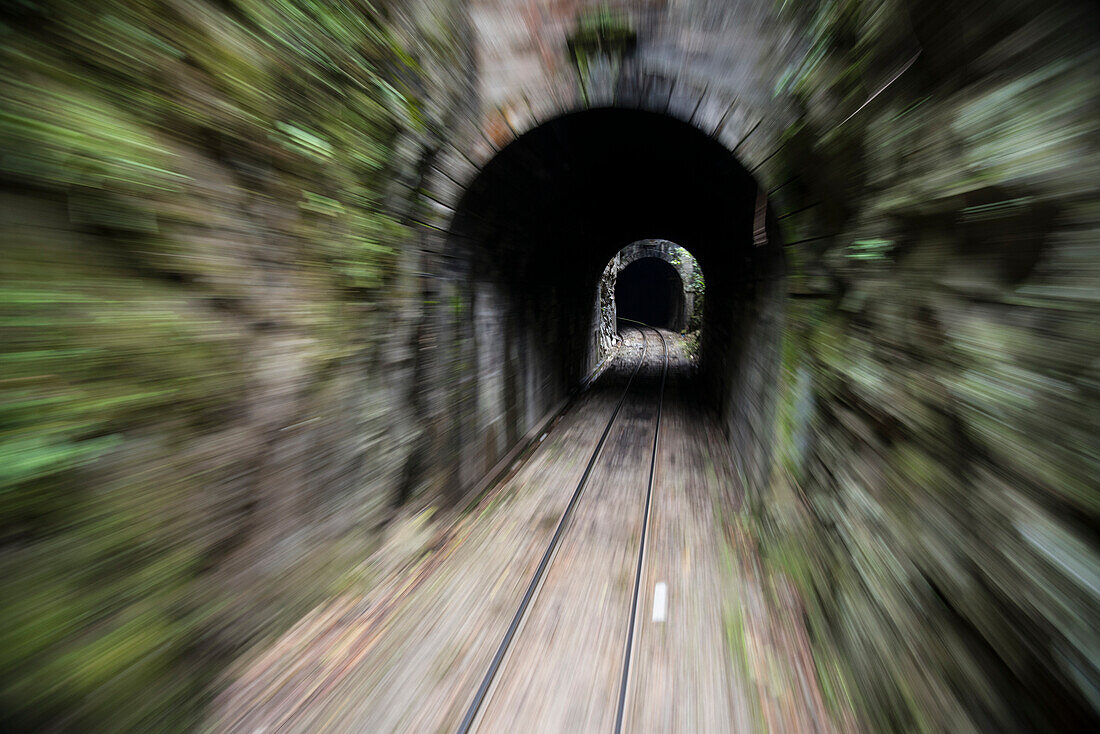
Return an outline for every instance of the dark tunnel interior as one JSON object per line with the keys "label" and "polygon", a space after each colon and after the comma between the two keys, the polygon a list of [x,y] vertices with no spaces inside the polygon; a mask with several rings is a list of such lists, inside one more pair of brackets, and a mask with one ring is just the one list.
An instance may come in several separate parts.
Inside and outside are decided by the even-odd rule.
{"label": "dark tunnel interior", "polygon": [[643,257],[631,263],[618,274],[615,287],[616,311],[619,318],[637,321],[671,330],[678,330],[683,317],[685,307],[683,285],[680,276],[670,264],[661,259],[653,257]]}
{"label": "dark tunnel interior", "polygon": [[464,196],[455,215],[452,234],[480,242],[499,269],[513,273],[516,278],[541,280],[574,273],[581,262],[590,270],[599,267],[624,245],[650,237],[676,241],[696,254],[708,266],[719,260],[732,264],[738,258],[751,257],[751,223],[757,189],[756,182],[722,145],[684,122],[652,112],[609,108],[567,114],[538,126],[504,148],[482,170]]}
{"label": "dark tunnel interior", "polygon": [[762,315],[783,301],[777,289],[766,286],[783,275],[782,247],[772,236],[762,247],[754,245],[752,233],[758,190],[756,181],[723,145],[694,127],[670,116],[640,110],[601,108],[570,113],[541,124],[507,145],[482,168],[459,202],[449,234],[448,259],[455,281],[469,289],[472,309],[492,309],[503,324],[502,340],[523,340],[525,334],[537,335],[542,361],[524,366],[537,372],[536,380],[551,380],[564,390],[578,383],[595,363],[596,287],[606,262],[624,246],[650,237],[673,241],[690,250],[709,277],[703,317],[708,326],[700,350],[700,371],[717,397],[737,392],[728,376],[744,373],[736,365]]}

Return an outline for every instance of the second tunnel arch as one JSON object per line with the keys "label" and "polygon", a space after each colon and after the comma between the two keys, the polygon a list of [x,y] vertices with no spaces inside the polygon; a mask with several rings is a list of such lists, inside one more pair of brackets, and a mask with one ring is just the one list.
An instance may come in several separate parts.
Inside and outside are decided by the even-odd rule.
{"label": "second tunnel arch", "polygon": [[[675,276],[675,283],[666,284],[664,311],[658,319],[648,322],[675,331],[682,331],[688,328],[697,307],[702,305],[701,292],[697,303],[697,292],[702,281],[702,270],[692,254],[675,243],[666,240],[654,239],[632,243],[620,250],[608,263],[600,277],[598,294],[600,313],[597,327],[600,332],[597,337],[601,357],[605,356],[611,348],[617,325],[620,281],[619,276],[630,269],[633,264],[648,260],[662,261],[669,270],[669,274]],[[676,293],[666,289],[670,285],[675,287]]]}
{"label": "second tunnel arch", "polygon": [[696,256],[709,277],[704,319],[708,325],[699,355],[704,384],[734,434],[747,404],[766,406],[770,398],[764,394],[776,374],[783,268],[782,248],[774,237],[759,237],[761,192],[755,180],[725,146],[694,126],[665,114],[638,109],[598,108],[565,114],[533,128],[504,147],[479,171],[456,205],[445,251],[458,301],[470,307],[456,325],[457,337],[477,345],[478,359],[466,391],[456,397],[456,411],[465,412],[473,430],[497,440],[487,453],[498,455],[596,365],[600,355],[595,326],[600,311],[595,287],[608,260],[625,244],[658,238],[682,245]]}

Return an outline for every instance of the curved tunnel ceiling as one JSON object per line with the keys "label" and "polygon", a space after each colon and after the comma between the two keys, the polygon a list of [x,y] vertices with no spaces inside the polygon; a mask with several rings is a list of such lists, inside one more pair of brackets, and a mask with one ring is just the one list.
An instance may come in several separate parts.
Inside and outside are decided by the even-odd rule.
{"label": "curved tunnel ceiling", "polygon": [[451,229],[452,235],[478,243],[483,266],[507,274],[507,280],[543,281],[561,271],[563,262],[595,273],[625,244],[649,237],[673,240],[690,250],[709,267],[743,264],[752,251],[752,224],[758,185],[724,146],[685,122],[655,112],[604,107],[567,114],[540,125],[507,145],[481,170],[460,201]]}

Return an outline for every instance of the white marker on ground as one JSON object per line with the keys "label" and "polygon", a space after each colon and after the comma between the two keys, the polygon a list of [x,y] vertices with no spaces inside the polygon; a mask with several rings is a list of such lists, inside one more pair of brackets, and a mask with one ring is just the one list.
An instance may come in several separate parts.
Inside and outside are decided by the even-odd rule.
{"label": "white marker on ground", "polygon": [[653,611],[652,618],[653,622],[665,622],[667,614],[667,585],[663,582],[658,582],[655,586]]}

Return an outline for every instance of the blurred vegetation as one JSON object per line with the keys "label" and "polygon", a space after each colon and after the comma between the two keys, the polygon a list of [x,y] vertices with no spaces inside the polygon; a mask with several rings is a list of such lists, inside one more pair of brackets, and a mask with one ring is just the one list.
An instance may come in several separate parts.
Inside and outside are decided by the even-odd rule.
{"label": "blurred vegetation", "polygon": [[568,46],[583,75],[588,58],[596,55],[619,56],[632,50],[636,42],[636,33],[631,26],[631,21],[627,14],[618,10],[612,10],[606,3],[598,6],[583,10],[577,15],[575,31],[568,41]]}
{"label": "blurred vegetation", "polygon": [[[686,284],[687,291],[693,294],[693,307],[688,319],[687,332],[698,332],[702,325],[705,284],[703,273],[701,268],[690,252],[681,247],[677,246],[671,264],[680,270],[682,265],[688,265],[691,270],[690,282]],[[689,350],[694,355],[693,349],[697,351],[698,343],[698,334],[693,338],[688,340],[687,344],[694,344]]]}
{"label": "blurred vegetation", "polygon": [[27,730],[47,725],[86,731],[147,731],[189,728],[210,694],[212,664],[236,641],[217,630],[227,597],[207,578],[247,532],[216,512],[217,476],[239,470],[200,458],[215,449],[195,443],[203,434],[238,436],[228,428],[252,414],[251,401],[263,387],[261,342],[292,332],[304,341],[308,373],[322,379],[326,369],[355,351],[362,312],[395,276],[396,250],[412,236],[400,213],[417,205],[389,183],[417,165],[415,140],[428,138],[441,113],[423,100],[461,47],[443,23],[417,31],[406,2],[168,2],[124,0],[90,4],[60,0],[5,4],[0,19],[0,134],[5,242],[0,268],[0,544],[0,614],[5,620],[0,660],[6,724]]}
{"label": "blurred vegetation", "polygon": [[[838,720],[853,710],[867,731],[1067,731],[1096,715],[1097,580],[1095,442],[1087,438],[1097,404],[1094,379],[1096,302],[1084,294],[1100,282],[1096,267],[1097,193],[1082,183],[1099,165],[1095,156],[1076,157],[1095,128],[1087,112],[1096,101],[1096,57],[1074,29],[1083,20],[1059,9],[1037,17],[1024,2],[968,7],[932,2],[908,9],[888,0],[822,0],[806,6],[787,3],[783,12],[809,20],[810,35],[804,60],[789,67],[775,89],[804,113],[786,132],[772,174],[775,181],[793,180],[771,204],[792,215],[782,221],[794,298],[787,302],[774,473],[756,500],[752,530],[769,568],[798,587],[823,689]],[[920,60],[861,110],[916,50]]]}
{"label": "blurred vegetation", "polygon": [[576,27],[567,40],[567,47],[578,76],[582,96],[587,97],[591,74],[597,66],[607,65],[615,74],[624,59],[634,51],[637,43],[637,35],[627,14],[606,4],[580,10],[576,17]]}
{"label": "blurred vegetation", "polygon": [[690,332],[698,332],[702,327],[703,314],[704,310],[705,282],[701,268],[696,267],[692,277],[691,282],[688,287],[694,296],[692,312],[690,315],[687,330]]}

